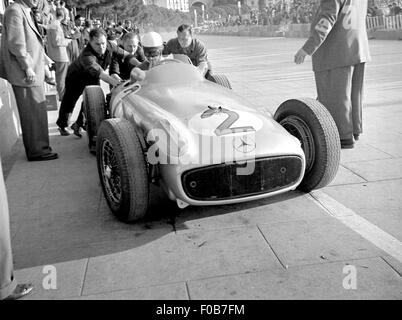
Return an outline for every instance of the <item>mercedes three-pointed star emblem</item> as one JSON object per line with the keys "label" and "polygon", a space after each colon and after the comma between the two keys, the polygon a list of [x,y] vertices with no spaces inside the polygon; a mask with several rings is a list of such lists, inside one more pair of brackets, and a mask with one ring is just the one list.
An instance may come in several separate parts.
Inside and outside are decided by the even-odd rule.
{"label": "mercedes three-pointed star emblem", "polygon": [[255,150],[256,146],[256,144],[254,140],[249,136],[242,136],[240,137],[236,137],[233,141],[233,145],[235,149],[236,150],[243,153],[249,153]]}

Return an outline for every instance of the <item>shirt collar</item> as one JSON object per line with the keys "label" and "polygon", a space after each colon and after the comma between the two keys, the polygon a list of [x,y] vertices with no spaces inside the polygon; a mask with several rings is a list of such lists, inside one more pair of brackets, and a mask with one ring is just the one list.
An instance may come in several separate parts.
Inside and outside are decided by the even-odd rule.
{"label": "shirt collar", "polygon": [[28,13],[30,14],[31,10],[31,6],[30,8],[24,1],[20,0],[19,2],[23,9],[24,10]]}

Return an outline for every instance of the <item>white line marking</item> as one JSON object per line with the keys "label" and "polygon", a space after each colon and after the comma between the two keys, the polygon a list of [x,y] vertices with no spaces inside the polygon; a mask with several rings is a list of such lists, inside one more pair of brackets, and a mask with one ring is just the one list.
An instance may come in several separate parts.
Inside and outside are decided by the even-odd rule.
{"label": "white line marking", "polygon": [[255,41],[272,40],[285,39],[285,37],[259,37],[253,38],[249,37],[251,38],[247,38],[243,40],[250,41],[252,40]]}
{"label": "white line marking", "polygon": [[312,191],[310,194],[314,200],[320,204],[328,214],[342,222],[345,225],[362,236],[364,238],[393,257],[401,263],[402,263],[402,244],[400,241],[384,231],[364,218],[355,213],[354,211],[346,207],[328,195],[321,191]]}

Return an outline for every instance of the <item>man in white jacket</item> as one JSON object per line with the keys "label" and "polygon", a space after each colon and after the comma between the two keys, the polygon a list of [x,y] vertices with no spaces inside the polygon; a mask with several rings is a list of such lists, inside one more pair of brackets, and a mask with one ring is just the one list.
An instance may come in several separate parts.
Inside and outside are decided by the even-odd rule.
{"label": "man in white jacket", "polygon": [[56,11],[56,19],[48,26],[47,33],[47,50],[48,55],[55,63],[56,83],[59,100],[61,102],[64,95],[65,89],[65,79],[67,74],[67,70],[70,62],[67,51],[67,46],[71,41],[71,39],[67,39],[65,38],[63,30],[61,26],[61,22],[64,18],[65,13],[63,9],[59,8]]}

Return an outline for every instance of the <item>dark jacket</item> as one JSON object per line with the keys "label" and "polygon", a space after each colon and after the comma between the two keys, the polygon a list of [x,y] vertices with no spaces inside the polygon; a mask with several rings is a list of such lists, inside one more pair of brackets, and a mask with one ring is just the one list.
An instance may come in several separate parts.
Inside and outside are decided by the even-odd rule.
{"label": "dark jacket", "polygon": [[95,84],[99,83],[100,75],[102,71],[106,70],[109,66],[111,62],[114,55],[122,60],[124,56],[124,50],[116,46],[110,42],[108,42],[107,47],[105,54],[101,56],[91,48],[93,47],[88,43],[87,45],[76,60],[70,64],[67,74],[67,78],[66,80],[74,82],[84,82],[88,84]]}
{"label": "dark jacket", "polygon": [[313,70],[317,72],[341,67],[350,66],[369,61],[370,56],[366,26],[367,0],[321,0],[320,5],[311,26],[310,36],[303,48],[308,54],[312,56]]}
{"label": "dark jacket", "polygon": [[119,75],[124,81],[130,78],[130,73],[133,68],[138,66],[146,60],[142,46],[138,46],[136,52],[127,56],[126,58],[122,59],[115,55],[112,58],[111,63],[109,69],[109,75],[115,74]]}

